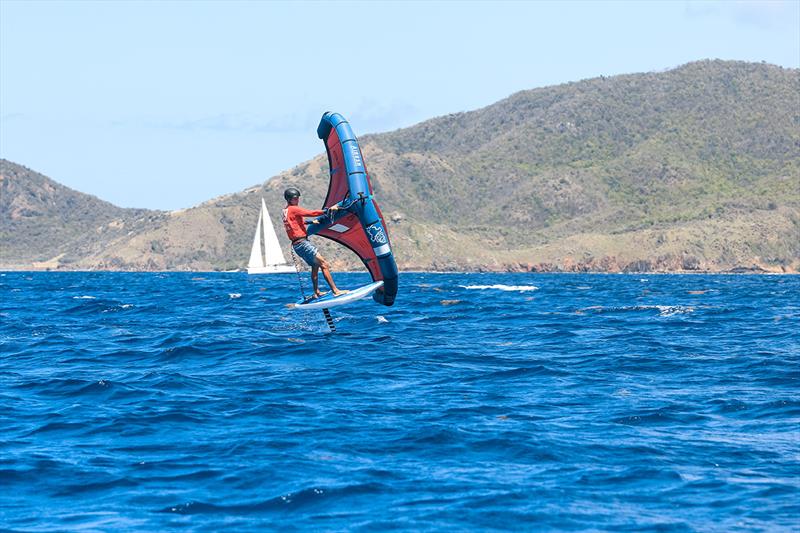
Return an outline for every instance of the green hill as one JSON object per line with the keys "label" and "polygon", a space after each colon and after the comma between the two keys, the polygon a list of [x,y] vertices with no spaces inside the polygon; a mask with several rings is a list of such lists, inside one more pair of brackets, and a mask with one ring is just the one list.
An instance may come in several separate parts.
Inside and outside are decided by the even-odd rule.
{"label": "green hill", "polygon": [[[435,118],[399,131],[359,137],[378,200],[388,219],[399,267],[416,269],[517,270],[727,270],[740,268],[796,272],[800,266],[800,71],[771,65],[739,62],[700,61],[665,72],[603,77],[517,93],[484,109]],[[125,223],[130,236],[80,235],[83,253],[59,268],[198,269],[227,269],[244,267],[261,197],[266,199],[277,228],[283,188],[292,184],[304,191],[304,205],[319,206],[327,186],[327,163],[321,155],[250,189],[221,197],[180,213],[108,214]],[[339,268],[358,265],[349,252],[325,245]],[[31,259],[12,248],[0,256],[3,265],[19,265]],[[39,257],[70,248],[66,243],[57,250],[35,247]],[[0,203],[3,216],[0,236],[8,235],[5,203]],[[53,219],[41,219],[40,234]]]}
{"label": "green hill", "polygon": [[102,252],[105,247],[125,239],[131,234],[145,232],[159,225],[165,215],[159,212],[142,209],[124,209],[89,195],[72,190],[39,173],[0,158],[0,266],[6,268],[57,267],[66,268],[79,262],[89,254]]}

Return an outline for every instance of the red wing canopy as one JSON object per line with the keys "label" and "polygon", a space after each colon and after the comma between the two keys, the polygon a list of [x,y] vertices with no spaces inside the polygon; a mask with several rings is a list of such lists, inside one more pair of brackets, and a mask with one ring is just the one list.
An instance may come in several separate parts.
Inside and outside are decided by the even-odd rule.
{"label": "red wing canopy", "polygon": [[[325,141],[330,169],[330,180],[329,187],[323,207],[329,207],[349,198],[352,189],[368,189],[368,191],[358,190],[371,196],[372,188],[359,146],[347,123],[343,122],[339,127],[331,128]],[[315,233],[346,246],[359,256],[375,281],[384,279],[373,246],[368,240],[362,222],[354,212],[349,212],[324,229],[319,230]],[[337,132],[342,126],[346,126],[345,131],[352,138],[342,141]],[[371,201],[384,228],[386,227],[377,204]]]}

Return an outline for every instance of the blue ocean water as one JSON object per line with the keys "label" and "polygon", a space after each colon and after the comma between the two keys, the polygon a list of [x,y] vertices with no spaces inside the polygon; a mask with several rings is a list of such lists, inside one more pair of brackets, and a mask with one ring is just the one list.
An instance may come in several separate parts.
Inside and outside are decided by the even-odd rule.
{"label": "blue ocean water", "polygon": [[[397,304],[387,309],[368,300],[332,310],[338,331],[330,335],[321,312],[291,311],[284,304],[298,299],[297,279],[290,275],[159,273],[8,273],[0,273],[0,528],[19,531],[80,530],[347,530],[797,530],[800,502],[800,277],[728,275],[402,274]],[[369,281],[364,275],[339,273],[336,282],[350,288]]]}

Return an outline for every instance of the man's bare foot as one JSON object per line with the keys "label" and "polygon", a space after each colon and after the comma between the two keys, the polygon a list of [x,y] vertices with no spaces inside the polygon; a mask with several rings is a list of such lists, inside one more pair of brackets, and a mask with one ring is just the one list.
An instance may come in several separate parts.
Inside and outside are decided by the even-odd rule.
{"label": "man's bare foot", "polygon": [[350,292],[349,290],[340,290],[336,289],[338,290],[333,291],[334,296],[338,297],[339,296],[346,294]]}

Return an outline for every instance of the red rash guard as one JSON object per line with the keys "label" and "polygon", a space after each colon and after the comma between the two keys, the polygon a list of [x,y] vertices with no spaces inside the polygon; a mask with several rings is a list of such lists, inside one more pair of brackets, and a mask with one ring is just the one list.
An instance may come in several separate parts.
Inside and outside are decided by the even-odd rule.
{"label": "red rash guard", "polygon": [[283,219],[284,227],[289,238],[293,242],[307,237],[306,226],[303,217],[315,217],[323,215],[325,211],[319,210],[308,210],[298,206],[288,205],[283,211]]}

